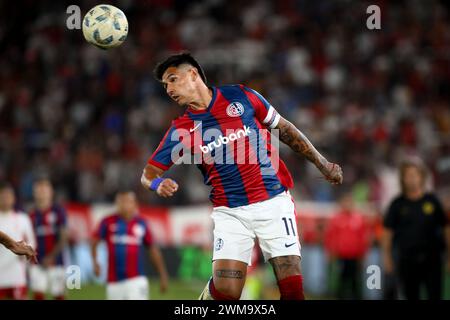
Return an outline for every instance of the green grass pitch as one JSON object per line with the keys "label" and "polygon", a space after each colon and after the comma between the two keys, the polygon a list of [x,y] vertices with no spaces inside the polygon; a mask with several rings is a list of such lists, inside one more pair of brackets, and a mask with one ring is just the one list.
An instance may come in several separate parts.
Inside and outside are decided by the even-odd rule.
{"label": "green grass pitch", "polygon": [[[155,278],[150,278],[150,299],[155,300],[197,300],[206,283],[198,280],[187,281],[174,279],[171,278],[168,289],[163,295],[159,290],[159,281]],[[72,300],[102,300],[106,299],[106,286],[99,284],[82,284],[80,289],[67,290],[67,299]]]}

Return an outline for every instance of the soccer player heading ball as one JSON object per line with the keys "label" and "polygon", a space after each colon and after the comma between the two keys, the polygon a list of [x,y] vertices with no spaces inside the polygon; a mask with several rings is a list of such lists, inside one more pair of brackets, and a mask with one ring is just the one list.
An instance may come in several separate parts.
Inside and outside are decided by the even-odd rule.
{"label": "soccer player heading ball", "polygon": [[179,186],[173,179],[161,177],[175,163],[193,161],[203,174],[205,183],[213,187],[210,196],[213,206],[214,235],[213,274],[199,299],[231,300],[240,298],[245,281],[247,265],[250,261],[255,238],[257,238],[264,257],[273,267],[282,299],[304,299],[300,261],[300,246],[296,224],[294,202],[288,191],[293,187],[293,180],[283,161],[277,157],[277,150],[273,150],[268,129],[277,129],[281,141],[290,146],[293,151],[304,156],[315,165],[328,181],[334,184],[341,184],[343,179],[342,170],[339,165],[327,161],[294,125],[279,115],[266,99],[257,92],[242,85],[207,86],[205,74],[198,62],[188,52],[169,57],[155,67],[155,76],[163,85],[170,98],[186,109],[182,116],[173,121],[166,134],[148,161],[141,178],[142,185],[163,197],[173,196]]}

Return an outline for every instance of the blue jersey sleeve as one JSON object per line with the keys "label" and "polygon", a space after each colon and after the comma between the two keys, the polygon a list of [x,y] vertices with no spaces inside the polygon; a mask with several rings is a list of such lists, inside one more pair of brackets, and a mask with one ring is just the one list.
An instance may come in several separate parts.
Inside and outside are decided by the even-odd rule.
{"label": "blue jersey sleeve", "polygon": [[177,147],[180,143],[178,136],[177,131],[173,123],[167,131],[156,150],[152,154],[147,163],[157,167],[163,170],[168,170],[173,164],[180,156]]}

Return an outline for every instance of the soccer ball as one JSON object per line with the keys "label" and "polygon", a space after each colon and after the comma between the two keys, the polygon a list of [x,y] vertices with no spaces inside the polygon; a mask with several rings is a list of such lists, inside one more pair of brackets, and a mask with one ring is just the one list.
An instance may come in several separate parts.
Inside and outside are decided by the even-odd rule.
{"label": "soccer ball", "polygon": [[127,36],[128,32],[128,22],[126,16],[121,10],[114,6],[105,4],[101,4],[94,7],[88,11],[83,20],[82,29],[84,37],[88,42],[102,49],[107,49],[119,46],[123,43]]}

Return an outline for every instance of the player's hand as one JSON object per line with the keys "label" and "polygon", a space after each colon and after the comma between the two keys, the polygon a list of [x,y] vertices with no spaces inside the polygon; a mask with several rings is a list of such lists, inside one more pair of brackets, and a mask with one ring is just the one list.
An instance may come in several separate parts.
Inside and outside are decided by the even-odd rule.
{"label": "player's hand", "polygon": [[161,293],[165,293],[167,291],[168,285],[168,276],[166,275],[162,275],[160,278],[160,291]]}
{"label": "player's hand", "polygon": [[339,165],[334,163],[328,162],[322,169],[321,171],[325,178],[332,184],[342,184],[343,180],[343,173],[342,169]]}
{"label": "player's hand", "polygon": [[96,260],[94,263],[94,273],[96,277],[99,277],[101,273],[101,269],[100,265]]}
{"label": "player's hand", "polygon": [[174,195],[174,194],[178,189],[178,185],[174,180],[167,178],[162,181],[158,187],[157,191],[156,191],[159,196],[164,197],[170,197]]}
{"label": "player's hand", "polygon": [[29,245],[24,241],[18,241],[20,242],[15,242],[11,244],[10,250],[14,253],[18,255],[23,255],[27,257],[27,259],[35,263],[37,263],[37,258],[35,250]]}

